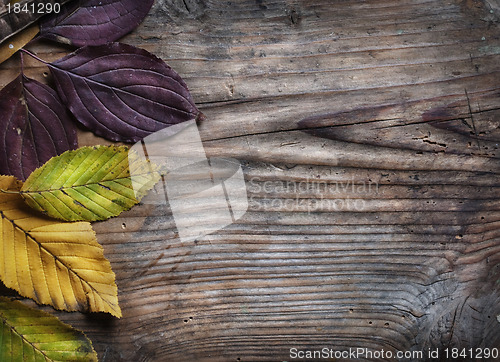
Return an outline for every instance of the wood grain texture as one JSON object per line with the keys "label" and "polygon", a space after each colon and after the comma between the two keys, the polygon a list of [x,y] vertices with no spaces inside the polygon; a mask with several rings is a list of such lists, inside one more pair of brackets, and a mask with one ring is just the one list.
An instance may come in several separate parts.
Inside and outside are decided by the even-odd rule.
{"label": "wood grain texture", "polygon": [[[250,202],[249,211],[234,224],[194,242],[180,242],[169,205],[150,205],[147,198],[123,216],[93,225],[116,274],[123,319],[56,313],[66,322],[85,331],[103,361],[290,361],[290,347],[304,350],[366,348],[376,351],[426,351],[430,348],[463,347],[500,347],[500,128],[500,15],[498,1],[378,0],[369,1],[233,0],[157,0],[145,23],[122,41],[144,48],[162,57],[184,78],[207,120],[199,128],[208,156],[236,158],[242,163]],[[68,50],[45,43],[31,46],[43,59],[55,60]],[[0,68],[0,81],[5,84],[16,73],[16,64],[13,59]],[[46,68],[29,61],[28,75],[42,79]],[[82,132],[80,144],[102,143]]]}

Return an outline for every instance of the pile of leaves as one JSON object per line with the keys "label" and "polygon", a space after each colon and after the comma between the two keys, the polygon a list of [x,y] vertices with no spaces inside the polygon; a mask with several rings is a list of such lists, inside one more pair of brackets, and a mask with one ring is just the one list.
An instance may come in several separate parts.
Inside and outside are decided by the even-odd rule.
{"label": "pile of leaves", "polygon": [[[78,148],[77,122],[97,135],[113,141],[134,143],[159,130],[174,124],[203,117],[195,105],[186,85],[177,73],[156,56],[144,50],[116,41],[139,25],[152,7],[154,0],[70,0],[62,7],[60,13],[51,14],[0,44],[0,62],[15,54],[19,59],[20,74],[0,91],[0,280],[8,287],[40,304],[50,305],[59,310],[87,312],[105,312],[121,318],[114,273],[96,238],[90,222],[117,216],[137,203],[160,177],[154,166],[130,152],[126,146],[99,146]],[[0,298],[0,361],[90,361],[98,359],[90,342],[85,336],[46,313],[5,297]],[[77,49],[63,58],[49,64],[24,47],[39,39],[48,39]],[[29,78],[24,74],[23,56],[31,56],[44,63],[50,70],[53,87]],[[141,181],[140,193],[132,185],[131,174]]]}

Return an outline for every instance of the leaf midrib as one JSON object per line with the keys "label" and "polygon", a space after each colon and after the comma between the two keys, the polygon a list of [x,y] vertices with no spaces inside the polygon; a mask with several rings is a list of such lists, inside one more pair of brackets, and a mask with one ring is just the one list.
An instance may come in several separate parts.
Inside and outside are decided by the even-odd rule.
{"label": "leaf midrib", "polygon": [[23,334],[19,333],[16,328],[9,323],[3,313],[0,310],[0,317],[2,320],[4,324],[5,324],[17,335],[26,343],[32,347],[34,349],[40,352],[47,360],[56,362],[55,361],[46,355],[44,351],[40,349],[33,345],[33,343],[26,339]]}
{"label": "leaf midrib", "polygon": [[[47,63],[47,67],[48,66],[59,71],[73,75],[76,78],[82,79],[89,82],[100,86],[106,88],[145,100],[154,104],[172,109],[190,115],[188,114],[194,115],[190,112],[170,105],[164,104],[150,99],[141,95],[113,86],[97,81],[86,76],[81,75],[73,71],[73,69],[70,70],[64,69],[52,63]],[[197,110],[197,106],[193,106],[192,102],[183,95],[170,89],[162,88],[180,97],[185,100],[190,104]],[[145,70],[147,71],[161,76],[170,78],[179,83],[179,82],[172,77],[152,70]],[[144,71],[144,69],[130,68],[130,69],[135,71],[139,70]],[[127,69],[129,68],[122,68],[119,70]],[[111,71],[109,68],[106,72]],[[105,72],[95,73],[98,74]],[[130,55],[136,55],[135,53]],[[141,86],[140,84],[137,85]]]}
{"label": "leaf midrib", "polygon": [[52,192],[61,191],[83,187],[93,186],[97,185],[103,187],[100,183],[106,183],[117,182],[117,180],[127,180],[127,179],[131,180],[130,176],[126,177],[123,177],[117,178],[110,180],[101,181],[88,183],[76,185],[65,186],[58,188],[54,189],[50,188],[51,189],[37,190],[31,190],[19,191],[20,194],[39,194],[48,192]]}
{"label": "leaf midrib", "polygon": [[[100,296],[100,293],[88,282],[76,272],[69,267],[56,255],[55,255],[46,248],[44,247],[42,243],[38,242],[34,236],[29,231],[22,228],[4,214],[3,211],[0,211],[0,216],[4,219],[8,220],[13,226],[22,232],[34,242],[42,249],[48,253],[49,255],[53,256],[55,260],[62,264],[67,270],[76,275],[79,280],[89,286],[89,288],[95,292],[96,294]],[[114,308],[108,303],[108,301],[101,297],[101,298],[114,312]]]}

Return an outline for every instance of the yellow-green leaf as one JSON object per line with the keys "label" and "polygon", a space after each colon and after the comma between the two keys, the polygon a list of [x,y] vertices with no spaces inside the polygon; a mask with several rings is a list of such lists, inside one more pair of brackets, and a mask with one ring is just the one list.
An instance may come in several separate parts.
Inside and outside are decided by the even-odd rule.
{"label": "yellow-green leaf", "polygon": [[8,59],[20,49],[24,47],[28,43],[39,33],[39,24],[34,24],[29,27],[16,34],[9,38],[7,40],[0,44],[0,63],[1,63]]}
{"label": "yellow-green leaf", "polygon": [[[94,147],[83,147],[73,151],[68,151],[59,156],[53,158],[36,170],[29,176],[21,190],[21,194],[29,206],[52,217],[68,221],[92,221],[103,220],[116,216],[135,205],[160,178],[159,174],[151,163],[143,160],[134,154],[129,154],[128,148],[124,146],[96,146]],[[131,174],[134,179],[132,183]]]}
{"label": "yellow-green leaf", "polygon": [[16,290],[22,295],[42,304],[48,304],[58,309],[72,311],[108,312],[117,317],[122,316],[118,302],[115,276],[108,261],[104,256],[103,249],[99,244],[89,222],[64,223],[51,219],[37,213],[26,206],[18,192],[23,184],[12,176],[0,176],[0,189],[8,192],[0,192],[0,277],[6,286]]}
{"label": "yellow-green leaf", "polygon": [[86,362],[97,361],[97,356],[89,339],[81,332],[63,323],[53,316],[45,312],[31,308],[18,301],[14,301],[4,297],[0,297],[0,361],[22,362],[41,361],[45,362],[54,361],[77,362]]}

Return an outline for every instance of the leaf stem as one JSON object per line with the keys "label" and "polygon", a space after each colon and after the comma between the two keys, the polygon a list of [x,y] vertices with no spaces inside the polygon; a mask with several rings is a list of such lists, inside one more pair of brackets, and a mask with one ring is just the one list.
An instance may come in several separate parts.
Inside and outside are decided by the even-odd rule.
{"label": "leaf stem", "polygon": [[27,54],[37,60],[47,65],[49,63],[45,61],[29,51],[23,48],[19,50],[22,50],[20,51]]}
{"label": "leaf stem", "polygon": [[13,194],[20,194],[20,191],[11,191],[0,189],[0,193]]}

